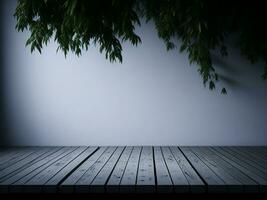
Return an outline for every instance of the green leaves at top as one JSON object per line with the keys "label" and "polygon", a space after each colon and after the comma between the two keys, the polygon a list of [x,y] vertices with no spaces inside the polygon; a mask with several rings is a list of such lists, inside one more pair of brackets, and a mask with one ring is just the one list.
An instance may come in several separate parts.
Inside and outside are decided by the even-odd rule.
{"label": "green leaves at top", "polygon": [[[266,63],[266,67],[262,77],[267,80],[267,29],[265,25],[267,18],[264,2],[260,1],[243,1],[241,6],[238,1],[190,0],[100,0],[97,1],[89,0],[18,0],[18,4],[14,15],[17,20],[16,30],[20,31],[29,30],[31,34],[25,45],[31,46],[31,51],[37,50],[41,53],[42,48],[53,38],[58,44],[58,50],[62,50],[66,56],[70,50],[79,56],[84,48],[86,51],[90,45],[98,45],[100,50],[111,62],[118,61],[122,62],[122,42],[129,42],[134,45],[138,45],[141,41],[140,37],[135,33],[135,27],[140,24],[140,18],[154,21],[159,37],[165,42],[167,50],[175,49],[175,45],[177,40],[181,41],[180,52],[187,52],[188,56],[189,62],[197,64],[199,72],[203,79],[203,85],[208,85],[211,90],[215,89],[216,84],[219,80],[219,76],[214,68],[211,57],[211,52],[218,49],[222,56],[227,56],[228,52],[224,42],[227,36],[233,34],[238,35],[238,45],[243,55],[253,63],[261,60]],[[221,93],[226,94],[226,89],[222,88]]]}

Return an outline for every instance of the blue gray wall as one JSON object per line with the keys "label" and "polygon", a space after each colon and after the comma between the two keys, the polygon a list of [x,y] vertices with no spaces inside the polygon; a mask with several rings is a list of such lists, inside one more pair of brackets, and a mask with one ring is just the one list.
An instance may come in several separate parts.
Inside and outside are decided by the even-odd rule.
{"label": "blue gray wall", "polygon": [[238,51],[230,47],[230,56],[225,59],[214,55],[214,63],[222,79],[218,86],[223,85],[228,88],[228,95],[224,96],[218,91],[210,91],[203,87],[201,78],[198,73],[195,66],[190,66],[186,54],[180,54],[176,51],[166,52],[163,42],[159,40],[152,24],[146,24],[137,30],[141,37],[143,43],[137,48],[125,43],[123,52],[124,62],[111,64],[95,47],[91,48],[79,58],[72,54],[68,55],[66,59],[62,53],[56,53],[57,45],[52,42],[43,51],[42,55],[35,53],[31,54],[29,47],[25,48],[25,43],[28,33],[16,33],[15,28],[15,21],[12,15],[16,5],[15,1],[5,0],[2,22],[3,40],[4,78],[3,88],[5,92],[5,102],[4,107],[8,113],[7,120],[8,130],[3,137],[7,137],[7,144],[16,145],[267,145],[267,82],[263,82],[260,78],[263,68],[263,64],[252,66],[247,61],[242,59]]}

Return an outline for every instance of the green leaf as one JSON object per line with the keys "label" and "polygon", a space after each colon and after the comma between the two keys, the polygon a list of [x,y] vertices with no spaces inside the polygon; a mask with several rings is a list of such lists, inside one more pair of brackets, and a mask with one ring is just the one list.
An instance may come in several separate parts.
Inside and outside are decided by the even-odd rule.
{"label": "green leaf", "polygon": [[73,15],[75,9],[77,4],[77,0],[72,0],[71,2],[70,11],[70,15]]}
{"label": "green leaf", "polygon": [[[226,1],[217,2],[213,1],[204,1],[196,0],[192,1],[152,0],[133,1],[117,0],[108,1],[100,0],[96,1],[78,0],[18,0],[14,15],[16,22],[16,31],[22,31],[29,30],[30,36],[26,42],[26,46],[30,46],[31,52],[36,50],[41,53],[44,43],[46,46],[52,37],[58,44],[57,51],[62,50],[65,56],[71,51],[78,56],[92,44],[99,47],[100,52],[104,54],[106,58],[113,62],[117,61],[122,62],[122,42],[129,42],[135,46],[141,43],[141,39],[135,32],[136,26],[140,26],[140,19],[154,22],[159,38],[164,41],[168,50],[174,49],[176,44],[181,44],[180,48],[180,52],[186,51],[188,58],[190,64],[195,64],[205,86],[209,83],[209,89],[215,89],[219,78],[213,65],[210,52],[218,50],[222,56],[227,56],[228,52],[226,47],[225,40],[228,35],[236,35],[239,47],[243,56],[253,63],[263,60],[267,65],[267,29],[263,27],[266,23],[267,15],[265,11],[265,2],[251,1],[249,3],[243,2],[242,7],[240,4]],[[267,80],[267,66],[262,77]],[[226,94],[226,90],[224,87],[221,92]]]}

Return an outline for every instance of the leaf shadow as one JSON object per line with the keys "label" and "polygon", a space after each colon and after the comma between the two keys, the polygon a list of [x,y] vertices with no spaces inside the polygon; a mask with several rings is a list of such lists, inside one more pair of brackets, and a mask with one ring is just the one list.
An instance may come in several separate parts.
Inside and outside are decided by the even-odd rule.
{"label": "leaf shadow", "polygon": [[227,62],[225,58],[217,54],[212,54],[211,56],[213,63],[215,69],[219,76],[219,80],[223,86],[232,90],[238,90],[245,89],[245,84],[241,82],[239,78],[240,72],[238,69],[238,66],[232,65],[228,62]]}

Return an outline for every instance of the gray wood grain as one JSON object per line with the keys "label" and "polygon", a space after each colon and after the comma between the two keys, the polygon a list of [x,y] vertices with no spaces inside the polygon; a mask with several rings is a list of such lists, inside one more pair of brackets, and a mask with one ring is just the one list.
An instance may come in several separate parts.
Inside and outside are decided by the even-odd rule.
{"label": "gray wood grain", "polygon": [[188,148],[190,147],[180,147],[181,150],[185,155],[190,162],[194,167],[196,170],[205,181],[207,184],[207,191],[210,192],[226,192],[227,190],[227,188],[224,181],[211,169],[206,165],[204,161],[203,161],[194,153]]}
{"label": "gray wood grain", "polygon": [[21,150],[16,154],[9,159],[7,161],[0,164],[0,171],[1,171],[12,166],[14,164],[26,158],[35,152],[36,148],[26,148]]}
{"label": "gray wood grain", "polygon": [[258,183],[260,184],[260,190],[264,192],[267,191],[266,188],[267,190],[266,184],[267,186],[267,177],[265,178],[264,179],[264,174],[260,171],[254,168],[254,167],[239,159],[238,157],[231,154],[224,150],[226,149],[222,147],[213,147],[212,149],[219,153],[221,157],[222,157],[234,166],[238,168],[254,180]]}
{"label": "gray wood grain", "polygon": [[195,192],[200,193],[205,192],[206,188],[205,185],[201,179],[198,175],[196,171],[193,169],[191,165],[182,153],[178,148],[173,146],[174,147],[170,147],[171,151],[173,154],[180,167],[189,183],[191,192]]}
{"label": "gray wood grain", "polygon": [[267,170],[266,165],[264,165],[262,160],[255,157],[253,157],[249,154],[245,152],[244,152],[240,149],[237,147],[229,147],[228,150],[233,152],[235,154],[240,156],[238,157],[245,159],[246,161],[246,162],[250,163],[256,167],[260,170],[264,172],[267,176]]}
{"label": "gray wood grain", "polygon": [[47,155],[40,159],[35,163],[29,166],[17,173],[15,175],[8,178],[3,181],[0,182],[0,185],[10,185],[14,183],[35,170],[41,167],[48,162],[62,153],[63,153],[63,150],[59,150],[64,148],[52,148],[51,151],[48,152]]}
{"label": "gray wood grain", "polygon": [[23,150],[24,150],[26,149],[16,148],[10,148],[2,152],[0,159],[0,166],[4,163],[8,161],[9,160],[14,159],[12,158],[17,156],[17,154],[21,154]]}
{"label": "gray wood grain", "polygon": [[257,192],[259,191],[259,187],[257,183],[252,179],[237,168],[226,161],[223,158],[216,154],[207,147],[199,147],[199,150],[204,154],[212,159],[215,163],[219,165],[229,174],[243,185],[243,191],[252,192]]}
{"label": "gray wood grain", "polygon": [[120,183],[120,192],[135,192],[136,181],[138,169],[139,162],[141,150],[142,150],[142,147],[134,147],[126,167],[122,179]]}
{"label": "gray wood grain", "polygon": [[54,176],[62,169],[66,166],[73,160],[83,152],[85,151],[87,147],[72,147],[73,150],[69,153],[52,164],[48,167],[32,178],[23,185],[28,186],[24,188],[29,188],[31,189],[26,192],[41,192],[43,188],[43,185],[47,182]]}
{"label": "gray wood grain", "polygon": [[106,187],[107,192],[116,193],[114,192],[118,193],[119,191],[119,186],[123,176],[127,164],[133,149],[133,147],[129,146],[127,146],[124,150],[113,171],[112,174],[111,174],[107,184]]}
{"label": "gray wood grain", "polygon": [[102,168],[111,157],[117,148],[115,147],[108,147],[106,150],[93,165],[88,168],[87,170],[78,181],[77,181],[75,190],[78,192],[90,192],[90,188],[89,186],[93,181],[96,176]]}
{"label": "gray wood grain", "polygon": [[155,147],[148,146],[140,147],[114,147],[20,147],[4,148],[0,149],[0,193],[13,192],[18,193],[25,192],[29,193],[34,192],[46,192],[50,193],[65,192],[75,192],[79,193],[86,192],[98,192],[102,193],[109,192],[147,192],[151,193],[160,192],[178,192],[182,193],[199,192],[208,192],[212,193],[221,192],[240,192],[244,193],[249,192],[267,192],[267,147],[262,146],[254,147],[249,147],[245,146],[239,147],[175,147],[177,146]]}
{"label": "gray wood grain", "polygon": [[240,151],[244,153],[250,157],[250,159],[255,160],[261,164],[263,164],[261,165],[265,168],[267,168],[267,157],[266,157],[261,153],[259,151],[255,151],[254,148],[248,147],[235,147],[235,148],[240,150]]}
{"label": "gray wood grain", "polygon": [[48,151],[44,151],[45,153],[41,155],[37,158],[28,163],[17,170],[7,175],[1,179],[0,178],[0,183],[5,181],[6,180],[7,180],[15,176],[22,171],[34,165],[35,163],[42,162],[43,158],[44,159],[53,153],[59,150],[61,148],[59,147],[51,147],[47,149],[49,150]]}
{"label": "gray wood grain", "polygon": [[13,172],[14,175],[14,172],[18,171],[26,165],[33,163],[34,163],[34,161],[44,154],[50,150],[47,148],[40,148],[28,156],[26,158],[19,161],[15,163],[7,168],[4,169],[0,171],[0,181],[4,179],[6,177]]}
{"label": "gray wood grain", "polygon": [[190,187],[188,182],[179,165],[178,164],[169,147],[161,147],[162,151],[163,157],[167,166],[169,172],[173,183],[174,191],[178,193],[190,192]]}
{"label": "gray wood grain", "polygon": [[226,184],[229,190],[227,191],[232,192],[241,192],[243,191],[243,187],[242,183],[241,183],[233,177],[223,168],[215,162],[213,160],[210,156],[206,156],[196,147],[190,147],[190,148],[202,161],[206,163],[206,165],[214,171]]}
{"label": "gray wood grain", "polygon": [[116,150],[97,175],[93,181],[90,185],[90,192],[105,192],[105,186],[109,178],[109,177],[118,161],[125,147],[118,147]]}
{"label": "gray wood grain", "polygon": [[98,159],[105,151],[108,148],[106,147],[101,147],[90,157],[81,165],[65,180],[60,184],[59,189],[60,192],[68,193],[70,192],[74,192],[74,187],[75,185],[79,180],[87,171]]}
{"label": "gray wood grain", "polygon": [[173,192],[173,183],[163,156],[162,151],[160,147],[154,147],[154,155],[155,165],[155,169],[157,180],[157,192],[166,192],[168,193]]}
{"label": "gray wood grain", "polygon": [[94,147],[89,147],[83,152],[68,164],[55,175],[45,184],[44,191],[47,192],[52,193],[56,192],[58,188],[57,189],[58,184],[59,184],[66,178],[76,169],[87,159],[99,148],[92,146]]}
{"label": "gray wood grain", "polygon": [[[52,164],[63,157],[67,155],[74,150],[70,147],[63,147],[63,148],[56,152],[56,157],[53,153],[52,158],[51,160],[47,159],[45,159],[43,160],[47,163],[42,163],[42,165],[32,171],[32,168],[25,170],[23,174],[23,177],[22,177],[13,183],[9,186],[9,190],[12,192],[22,192],[26,189],[24,188],[32,190],[33,192],[35,191],[35,187],[30,187],[26,185],[27,182],[40,173]],[[27,172],[30,171],[32,172],[28,173],[25,176],[25,171]],[[36,187],[38,191],[39,186],[36,186]],[[40,163],[36,163],[36,165],[38,164]],[[34,165],[33,165],[34,167],[36,166]]]}
{"label": "gray wood grain", "polygon": [[265,177],[267,176],[266,168],[265,170],[262,166],[258,165],[258,163],[250,160],[248,157],[241,154],[237,151],[230,148],[231,147],[224,148],[226,147],[221,147],[230,154],[232,154],[232,155],[237,157],[240,160],[246,163],[256,169],[256,171],[260,171],[264,178]]}
{"label": "gray wood grain", "polygon": [[154,169],[153,152],[153,148],[148,146],[144,146],[142,149],[140,157],[138,170],[136,186],[136,191],[139,192],[154,192],[156,188]]}

